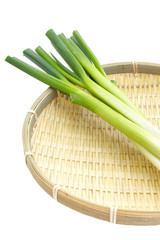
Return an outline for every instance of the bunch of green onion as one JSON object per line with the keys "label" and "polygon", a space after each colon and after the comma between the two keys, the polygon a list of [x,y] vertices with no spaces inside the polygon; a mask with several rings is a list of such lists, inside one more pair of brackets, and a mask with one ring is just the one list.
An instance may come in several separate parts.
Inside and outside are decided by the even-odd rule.
{"label": "bunch of green onion", "polygon": [[80,105],[95,113],[118,130],[125,134],[146,157],[160,170],[160,131],[149,122],[145,118],[138,108],[133,103],[117,86],[114,81],[110,81],[92,50],[91,50],[78,31],[73,31],[73,35],[68,40],[63,33],[58,35],[51,29],[46,34],[54,47],[69,66],[69,69],[57,59],[53,54],[49,55],[39,46],[33,52],[30,48],[23,51],[24,55],[44,71],[42,71],[14,57],[7,56],[6,61],[9,63],[37,79],[65,94],[69,95],[72,102]]}

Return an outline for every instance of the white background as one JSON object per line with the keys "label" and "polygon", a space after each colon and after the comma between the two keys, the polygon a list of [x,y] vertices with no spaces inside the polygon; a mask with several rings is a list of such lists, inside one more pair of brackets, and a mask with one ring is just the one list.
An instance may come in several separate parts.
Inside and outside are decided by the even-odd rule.
{"label": "white background", "polygon": [[116,225],[89,217],[74,211],[56,202],[39,187],[32,177],[25,164],[22,143],[22,129],[23,121],[27,112],[35,100],[47,87],[47,86],[30,77],[16,69],[4,61],[7,55],[15,56],[25,60],[22,53],[23,50],[28,47],[34,49],[39,45],[50,51],[53,49],[44,33],[49,29],[52,28],[58,33],[64,32],[69,37],[75,28],[82,34],[99,59],[102,64],[106,63],[126,61],[140,61],[160,63],[160,20],[159,1],[137,0],[132,1],[118,0],[93,1],[82,0],[78,1],[68,0],[64,1],[58,0],[47,0],[43,1],[31,0],[26,1],[20,0],[1,1],[0,12],[0,84],[0,96],[1,100],[0,125],[1,150],[0,159],[0,222],[0,239],[25,239],[116,239],[151,239],[160,237],[160,226],[151,226],[149,227]]}

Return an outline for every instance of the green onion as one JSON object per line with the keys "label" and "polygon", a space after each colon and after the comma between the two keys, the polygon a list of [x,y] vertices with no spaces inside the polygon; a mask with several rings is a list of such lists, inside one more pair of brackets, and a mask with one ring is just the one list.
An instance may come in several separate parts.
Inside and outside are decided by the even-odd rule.
{"label": "green onion", "polygon": [[12,57],[8,56],[5,60],[9,63],[21,70],[33,77],[50,86],[57,89],[58,90],[68,95],[71,93],[73,93],[79,90],[76,86],[70,83],[69,81],[65,80],[61,80],[39,70],[24,62],[14,57]]}
{"label": "green onion", "polygon": [[[74,36],[71,36],[70,38],[81,50],[86,56],[92,64],[93,64],[92,60],[91,60],[85,51],[82,47],[78,42]],[[105,72],[103,73],[105,74]],[[103,69],[103,68],[102,67],[102,69]],[[105,76],[106,75],[104,75],[104,76]]]}
{"label": "green onion", "polygon": [[76,72],[79,76],[83,76],[85,73],[81,65],[80,64],[70,51],[65,45],[58,37],[55,32],[51,29],[47,31],[46,36],[50,39],[52,44],[54,47],[64,59],[68,64],[74,72]]}
{"label": "green onion", "polygon": [[48,55],[39,45],[35,50],[38,54],[40,56],[45,60],[53,67],[59,71],[63,76],[72,82],[82,87],[83,87],[83,84],[79,81],[79,77],[74,73],[71,73],[71,71],[66,71],[60,66],[59,65],[50,55]]}
{"label": "green onion", "polygon": [[[86,53],[87,57],[92,61],[97,69],[101,72],[104,77],[107,77],[105,72],[102,67],[97,58],[93,52],[89,47],[80,34],[76,29],[74,32],[73,30],[73,35],[77,41],[81,49],[82,50]],[[76,43],[72,37],[71,39]]]}
{"label": "green onion", "polygon": [[36,53],[30,49],[24,50],[23,54],[43,70],[43,71],[33,67],[17,58],[8,56],[6,61],[16,67],[33,77],[54,88],[70,96],[72,102],[80,105],[92,111],[114,127],[126,135],[145,156],[160,170],[160,131],[145,119],[137,108],[114,83],[114,80],[110,81],[108,79],[96,57],[77,31],[74,31],[72,39],[67,39],[64,34],[57,35],[53,30],[49,30],[46,34],[55,48],[67,63],[72,70],[70,70],[61,63],[54,55],[53,58],[46,53],[41,47],[36,48]]}
{"label": "green onion", "polygon": [[65,70],[63,71],[65,72],[72,76],[74,78],[75,78],[80,81],[80,77],[76,74],[70,70],[65,66],[51,53],[52,58],[54,59],[61,69]]}
{"label": "green onion", "polygon": [[58,71],[57,70],[57,69],[53,67],[46,61],[41,57],[33,51],[31,49],[27,49],[23,51],[24,56],[25,56],[46,72],[53,76],[58,78],[62,80],[66,80],[66,78]]}

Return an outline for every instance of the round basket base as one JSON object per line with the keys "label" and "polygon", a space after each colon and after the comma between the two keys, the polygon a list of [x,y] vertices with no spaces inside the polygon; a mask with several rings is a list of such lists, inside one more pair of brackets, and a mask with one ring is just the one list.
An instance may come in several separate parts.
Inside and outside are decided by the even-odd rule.
{"label": "round basket base", "polygon": [[[64,95],[49,87],[35,102],[32,107],[32,111],[27,114],[23,128],[23,144],[27,165],[35,179],[43,189],[59,202],[82,213],[114,223],[138,225],[153,225],[160,224],[160,173],[136,148],[127,137],[101,119],[96,115],[88,110],[80,106],[71,103],[70,99]],[[145,63],[118,63],[105,65],[104,68],[110,79],[114,79],[119,87],[141,110],[149,121],[160,129],[160,65]]]}

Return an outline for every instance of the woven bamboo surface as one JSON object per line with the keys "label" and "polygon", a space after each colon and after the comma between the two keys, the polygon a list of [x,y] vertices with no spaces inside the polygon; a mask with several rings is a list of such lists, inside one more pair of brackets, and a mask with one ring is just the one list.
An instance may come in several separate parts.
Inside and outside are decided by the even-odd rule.
{"label": "woven bamboo surface", "polygon": [[[58,96],[51,100],[40,114],[34,127],[31,139],[31,150],[35,164],[39,172],[47,179],[61,188],[66,193],[89,204],[98,205],[106,208],[110,208],[135,212],[160,212],[160,173],[136,148],[128,139],[125,135],[120,132],[101,119],[96,115],[88,110],[80,106],[71,103],[70,99],[62,94],[58,93]],[[137,73],[139,74],[127,73],[109,75],[109,79],[115,79],[118,85],[132,100],[141,110],[150,122],[160,129],[160,75]]]}

